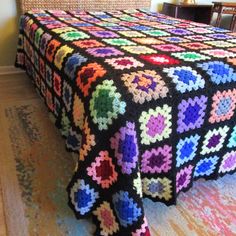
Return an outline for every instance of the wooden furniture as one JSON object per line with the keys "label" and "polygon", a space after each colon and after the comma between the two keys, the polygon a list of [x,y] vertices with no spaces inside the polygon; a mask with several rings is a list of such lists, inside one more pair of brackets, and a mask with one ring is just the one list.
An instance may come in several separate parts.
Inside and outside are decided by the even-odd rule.
{"label": "wooden furniture", "polygon": [[221,22],[222,16],[223,14],[227,14],[232,15],[232,18],[230,26],[230,30],[235,31],[236,31],[236,3],[228,2],[213,2],[214,6],[213,5],[211,17],[213,17],[213,14],[216,13],[218,14],[217,19],[215,25],[217,27],[219,27]]}
{"label": "wooden furniture", "polygon": [[178,4],[168,3],[164,3],[163,6],[162,12],[163,14],[177,18],[189,20],[202,23],[210,24],[212,8],[212,5],[198,4]]}

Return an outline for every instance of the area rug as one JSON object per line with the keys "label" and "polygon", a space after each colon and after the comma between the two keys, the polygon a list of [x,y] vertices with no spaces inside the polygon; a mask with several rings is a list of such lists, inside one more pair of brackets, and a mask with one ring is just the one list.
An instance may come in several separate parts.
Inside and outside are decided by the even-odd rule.
{"label": "area rug", "polygon": [[[43,103],[39,98],[33,100],[1,104],[0,109],[0,165],[1,179],[8,235],[13,236],[39,236],[43,235],[58,236],[92,236],[95,228],[90,220],[76,220],[73,214],[67,205],[67,195],[65,189],[73,173],[77,156],[66,151],[64,141],[59,132],[54,126]],[[161,203],[154,203],[149,200],[144,200],[145,209],[152,235],[169,236],[214,236],[227,236],[236,235],[236,175],[228,175],[216,181],[208,181],[200,180],[196,182],[191,190],[186,193],[181,193],[176,206],[168,207]]]}

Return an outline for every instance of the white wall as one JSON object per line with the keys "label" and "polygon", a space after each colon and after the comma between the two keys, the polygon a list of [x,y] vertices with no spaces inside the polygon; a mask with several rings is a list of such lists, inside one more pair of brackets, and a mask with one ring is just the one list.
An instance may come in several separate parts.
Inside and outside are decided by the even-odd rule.
{"label": "white wall", "polygon": [[[163,1],[157,0],[152,0],[151,3],[151,10],[154,11],[160,11],[162,9]],[[163,2],[167,2],[172,3],[177,1],[171,0],[166,0]]]}
{"label": "white wall", "polygon": [[18,28],[17,12],[16,7],[16,0],[0,0],[0,66],[4,65],[11,65],[15,62],[14,61],[16,49],[17,36]]}

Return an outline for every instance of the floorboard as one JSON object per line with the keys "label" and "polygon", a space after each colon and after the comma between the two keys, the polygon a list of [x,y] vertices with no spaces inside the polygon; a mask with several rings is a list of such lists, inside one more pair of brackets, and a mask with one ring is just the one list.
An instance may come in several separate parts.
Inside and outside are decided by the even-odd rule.
{"label": "floorboard", "polygon": [[[34,87],[33,87],[31,82],[25,74],[16,74],[12,75],[0,75],[0,102],[1,104],[8,101],[19,101],[26,100],[34,98],[38,96],[35,91]],[[0,236],[5,236],[7,235],[7,231],[4,214],[3,203],[2,195],[1,182],[0,183]],[[5,137],[0,137],[1,138],[5,139],[3,138]]]}

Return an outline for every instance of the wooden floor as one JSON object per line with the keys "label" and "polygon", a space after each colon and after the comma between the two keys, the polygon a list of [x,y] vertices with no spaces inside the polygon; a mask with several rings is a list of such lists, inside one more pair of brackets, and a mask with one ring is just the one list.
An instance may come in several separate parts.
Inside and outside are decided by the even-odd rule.
{"label": "wooden floor", "polygon": [[3,204],[2,197],[1,184],[0,186],[0,236],[4,236],[7,235],[6,232],[6,228],[4,216]]}
{"label": "wooden floor", "polygon": [[[0,75],[0,103],[3,103],[7,101],[13,101],[26,100],[31,99],[37,97],[37,95],[30,81],[25,74],[21,73],[23,74],[4,75]],[[1,181],[0,184],[0,236],[6,236],[7,234],[7,228],[5,222],[3,203],[2,196]],[[0,136],[0,138],[5,138],[3,137]]]}

